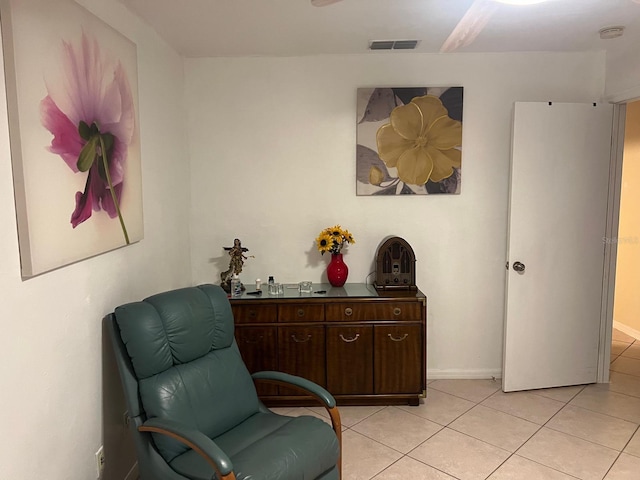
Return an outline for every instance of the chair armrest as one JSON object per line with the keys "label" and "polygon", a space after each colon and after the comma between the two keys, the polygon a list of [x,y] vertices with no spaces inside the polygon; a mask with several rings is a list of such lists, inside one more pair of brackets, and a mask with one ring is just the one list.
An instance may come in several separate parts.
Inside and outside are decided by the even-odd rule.
{"label": "chair armrest", "polygon": [[235,480],[235,476],[233,472],[233,466],[227,455],[218,447],[216,443],[201,432],[174,421],[160,418],[152,418],[144,422],[138,429],[140,432],[152,432],[166,435],[188,446],[205,459],[213,468],[217,474],[219,479],[230,480]]}
{"label": "chair armrest", "polygon": [[328,408],[332,408],[336,406],[336,402],[333,396],[324,388],[313,382],[301,377],[277,371],[260,371],[252,374],[252,378],[255,380],[259,380],[288,386],[293,386],[299,388],[319,399],[324,406]]}

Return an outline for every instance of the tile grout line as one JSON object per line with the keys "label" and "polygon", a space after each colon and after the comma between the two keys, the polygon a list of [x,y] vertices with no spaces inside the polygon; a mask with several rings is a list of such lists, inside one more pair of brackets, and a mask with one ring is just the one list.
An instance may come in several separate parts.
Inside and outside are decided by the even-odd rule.
{"label": "tile grout line", "polygon": [[[621,453],[625,453],[624,451],[629,445],[633,439],[636,434],[640,434],[640,425],[638,425],[638,426],[627,442],[625,444],[621,451]],[[628,453],[629,455],[636,456],[640,458],[640,455],[636,455]]]}
{"label": "tile grout line", "polygon": [[[586,389],[588,385],[584,385],[575,395],[565,402],[564,406],[554,414],[537,430],[507,459],[500,466],[506,462],[510,458],[518,453],[543,427],[590,443],[599,447],[605,448],[617,452],[616,457],[603,476],[601,480],[607,476],[633,438],[636,433],[640,431],[640,425],[631,421],[586,408],[574,405],[570,405],[570,402]],[[572,434],[560,431],[548,426],[549,422],[564,410],[568,406],[575,408],[579,408],[601,415],[613,418],[619,420],[623,420],[638,425],[627,441],[624,447],[620,450],[615,449],[577,436]],[[522,457],[528,460],[566,475],[576,478],[578,477],[536,461],[529,459],[526,457]],[[620,393],[623,395],[634,398],[633,396]],[[499,467],[490,474],[488,479]]]}
{"label": "tile grout line", "polygon": [[[417,461],[420,461],[412,457],[409,454],[427,441],[434,436],[439,433],[446,429],[453,431],[466,436],[473,439],[481,442],[485,444],[504,451],[509,453],[508,457],[495,468],[485,479],[489,478],[499,468],[512,457],[537,433],[545,426],[548,421],[549,421],[563,409],[567,406],[570,401],[581,392],[585,389],[583,388],[579,391],[567,401],[563,401],[557,400],[541,395],[537,395],[537,396],[557,401],[564,404],[558,411],[543,424],[537,424],[527,419],[499,410],[488,405],[483,405],[482,403],[500,391],[500,388],[483,399],[479,401],[475,402],[463,397],[458,396],[432,387],[433,389],[439,391],[437,392],[443,393],[474,403],[474,405],[443,426],[437,422],[427,419],[432,422],[442,426],[443,427],[426,439],[417,446],[404,455]],[[511,416],[519,419],[524,420],[535,425],[538,425],[538,429],[534,432],[513,452],[508,451],[501,447],[492,444],[484,440],[475,437],[464,432],[461,432],[449,426],[453,423],[458,419],[466,414],[470,411],[477,406],[482,406],[503,414]],[[546,468],[550,468],[554,470],[564,474],[566,472],[560,472],[560,471],[544,465]],[[436,468],[431,465],[425,464],[432,468]],[[451,476],[448,472],[442,472],[445,473]],[[423,418],[418,415],[415,415]]]}
{"label": "tile grout line", "polygon": [[[435,424],[439,429],[406,453],[400,451],[356,430],[351,431],[400,454],[400,457],[369,478],[370,480],[381,474],[406,457],[410,459],[449,476],[454,480],[459,478],[409,455],[430,439],[446,429],[468,437],[508,453],[507,458],[483,479],[487,480],[507,462],[515,456],[570,477],[580,479],[574,475],[570,474],[518,454],[529,441],[545,427],[549,429],[580,440],[586,441],[596,446],[612,450],[617,453],[616,458],[609,467],[603,478],[609,473],[636,434],[640,434],[640,425],[630,420],[580,406],[571,404],[589,385],[585,385],[569,398],[565,400],[560,400],[531,391],[534,395],[563,403],[561,407],[542,424],[538,424],[520,416],[499,410],[488,405],[481,404],[486,400],[500,391],[500,387],[492,393],[477,401],[454,394],[431,385],[435,381],[427,382],[427,387],[440,393],[464,400],[473,404],[447,423],[443,424],[413,412],[408,409],[398,407],[401,411]],[[539,427],[513,452],[463,432],[457,430],[451,427],[453,423],[477,406],[482,406],[513,417],[527,421]],[[636,428],[625,444],[620,450],[555,429],[548,424],[568,407],[586,410],[603,416],[636,424]],[[345,429],[348,430],[385,409],[383,408],[370,414]],[[610,390],[611,393],[634,399],[639,397],[621,392]],[[635,375],[624,372],[616,372],[616,373],[633,377],[640,377],[640,375]],[[627,346],[617,358],[621,356],[633,343]],[[633,453],[628,455],[636,457]],[[596,387],[600,384],[592,384]]]}
{"label": "tile grout line", "polygon": [[[625,453],[624,451],[627,447],[635,435],[639,433],[640,431],[640,425],[639,425],[626,443],[625,445],[616,457],[616,458],[605,474],[603,478],[603,479],[607,477],[613,467],[620,458],[623,453]],[[626,455],[630,455],[632,454],[628,454]]]}
{"label": "tile grout line", "polygon": [[[568,400],[558,411],[543,424],[541,425],[524,441],[522,443],[514,452],[491,472],[485,479],[486,480],[492,475],[510,459],[518,453],[537,433],[541,431],[548,422],[568,405]],[[551,469],[558,471],[554,468],[548,466],[532,460],[524,456],[518,455],[519,457],[538,464]],[[513,416],[537,425],[536,423],[526,419],[513,415]],[[505,412],[501,412],[509,415],[511,415]],[[486,406],[487,409],[492,407]],[[558,472],[565,474],[565,472]],[[496,411],[501,411],[496,409]]]}

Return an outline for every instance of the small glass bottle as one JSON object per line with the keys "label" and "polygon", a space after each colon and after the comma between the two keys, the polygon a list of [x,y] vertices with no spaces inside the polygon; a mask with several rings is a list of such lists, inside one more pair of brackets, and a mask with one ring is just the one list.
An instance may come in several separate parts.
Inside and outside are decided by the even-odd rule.
{"label": "small glass bottle", "polygon": [[273,276],[269,276],[268,279],[268,283],[269,285],[273,285],[275,282],[275,281]]}
{"label": "small glass bottle", "polygon": [[231,280],[230,286],[231,294],[232,297],[238,297],[242,295],[242,285],[239,278],[238,274],[234,274]]}

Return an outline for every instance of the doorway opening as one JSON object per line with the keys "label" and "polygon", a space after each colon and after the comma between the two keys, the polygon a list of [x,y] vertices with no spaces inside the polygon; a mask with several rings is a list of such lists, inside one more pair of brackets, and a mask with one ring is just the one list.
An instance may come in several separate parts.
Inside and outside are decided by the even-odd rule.
{"label": "doorway opening", "polygon": [[640,211],[640,194],[634,191],[640,189],[640,100],[630,100],[614,106],[614,121],[612,139],[612,164],[609,181],[610,188],[606,235],[603,239],[605,250],[605,265],[603,283],[602,319],[598,374],[598,383],[609,383],[610,368],[619,355],[634,341],[640,338],[640,301],[633,289],[637,283],[640,264],[640,224],[638,220]]}
{"label": "doorway opening", "polygon": [[637,293],[637,287],[640,276],[640,101],[637,100],[626,104],[620,192],[620,203],[617,236],[612,239],[616,245],[616,259],[615,282],[613,305],[613,328],[611,357],[615,362],[616,358],[631,340],[640,340],[640,297]]}

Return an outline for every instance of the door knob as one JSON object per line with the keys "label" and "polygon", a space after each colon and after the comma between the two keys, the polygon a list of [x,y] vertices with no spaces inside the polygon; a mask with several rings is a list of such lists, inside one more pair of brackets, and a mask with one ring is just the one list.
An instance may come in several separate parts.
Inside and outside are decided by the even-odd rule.
{"label": "door knob", "polygon": [[525,270],[525,266],[523,263],[516,261],[513,265],[513,269],[518,272],[524,272]]}

